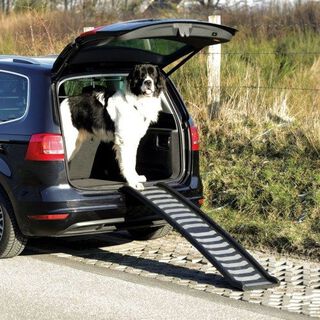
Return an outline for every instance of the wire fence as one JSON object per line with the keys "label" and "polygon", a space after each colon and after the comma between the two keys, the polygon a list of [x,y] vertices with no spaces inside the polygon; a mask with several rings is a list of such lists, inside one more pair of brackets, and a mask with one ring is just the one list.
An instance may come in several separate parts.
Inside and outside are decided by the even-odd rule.
{"label": "wire fence", "polygon": [[[211,55],[232,56],[239,56],[243,57],[250,56],[264,56],[268,55],[273,56],[278,56],[281,58],[284,56],[299,56],[299,58],[305,56],[315,56],[315,58],[320,57],[320,51],[311,51],[305,52],[299,51],[277,52],[278,51],[262,52],[253,52],[245,51],[237,52],[227,51],[219,53],[211,52],[201,51],[200,55],[207,56]],[[302,86],[300,87],[276,86],[258,85],[254,84],[250,85],[223,85],[223,83],[216,85],[208,85],[208,89],[240,89],[267,90],[289,91],[314,92],[320,92],[320,79],[319,82],[319,87],[313,87],[311,88]],[[250,65],[255,64],[256,61],[250,60]],[[257,59],[256,64],[259,68],[259,62]],[[298,62],[303,63],[301,60]],[[223,62],[222,65],[223,68]]]}
{"label": "wire fence", "polygon": [[201,52],[201,54],[206,55],[212,54],[229,55],[320,55],[320,51],[318,52],[289,52],[283,51],[265,52],[231,52],[225,51],[227,52],[215,53]]}
{"label": "wire fence", "polygon": [[240,85],[235,86],[225,85],[221,85],[219,86],[208,86],[208,88],[217,88],[224,89],[222,88],[233,89],[241,89],[239,88],[248,89],[267,90],[277,90],[281,91],[292,90],[299,91],[316,92],[320,92],[320,89],[314,88],[309,88],[289,87],[280,87],[264,86],[260,86],[252,85],[248,86]]}

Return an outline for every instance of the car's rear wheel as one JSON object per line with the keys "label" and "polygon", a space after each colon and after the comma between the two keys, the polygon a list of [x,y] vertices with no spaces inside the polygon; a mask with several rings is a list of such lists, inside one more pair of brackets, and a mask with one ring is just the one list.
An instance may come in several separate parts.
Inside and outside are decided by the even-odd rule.
{"label": "car's rear wheel", "polygon": [[18,255],[22,252],[25,247],[27,240],[21,233],[18,228],[13,215],[13,211],[11,206],[9,202],[5,198],[0,195],[0,258],[10,258]]}
{"label": "car's rear wheel", "polygon": [[172,229],[173,228],[169,225],[164,225],[166,226],[158,227],[142,228],[136,229],[132,229],[128,230],[129,233],[132,239],[137,240],[151,240],[155,239],[160,238],[168,234]]}

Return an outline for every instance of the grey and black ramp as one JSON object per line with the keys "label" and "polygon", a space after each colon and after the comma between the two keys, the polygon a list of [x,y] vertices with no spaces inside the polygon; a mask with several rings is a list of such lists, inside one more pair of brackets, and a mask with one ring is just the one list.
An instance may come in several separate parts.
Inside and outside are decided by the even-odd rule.
{"label": "grey and black ramp", "polygon": [[196,248],[211,263],[215,266],[232,286],[241,290],[246,290],[263,289],[275,286],[279,284],[278,279],[270,275],[237,241],[195,205],[172,188],[165,184],[160,183],[151,187],[147,187],[142,192],[126,186],[119,190],[128,197],[128,201],[131,197],[165,219],[170,224]]}

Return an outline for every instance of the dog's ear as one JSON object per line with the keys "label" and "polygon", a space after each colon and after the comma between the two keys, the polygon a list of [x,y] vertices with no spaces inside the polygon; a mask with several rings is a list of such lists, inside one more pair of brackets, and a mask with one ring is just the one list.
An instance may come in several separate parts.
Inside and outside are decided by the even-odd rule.
{"label": "dog's ear", "polygon": [[155,92],[157,96],[165,89],[166,85],[166,80],[163,75],[162,75],[159,67],[157,66],[156,68],[157,72],[157,76],[155,85],[156,89]]}
{"label": "dog's ear", "polygon": [[129,73],[127,77],[128,79],[132,79],[137,78],[137,73],[139,72],[140,66],[141,65],[134,65],[134,66]]}
{"label": "dog's ear", "polygon": [[140,93],[138,86],[137,87],[138,84],[140,72],[140,65],[135,65],[129,73],[126,80],[127,80],[127,86],[129,90],[133,93],[137,95],[141,94]]}

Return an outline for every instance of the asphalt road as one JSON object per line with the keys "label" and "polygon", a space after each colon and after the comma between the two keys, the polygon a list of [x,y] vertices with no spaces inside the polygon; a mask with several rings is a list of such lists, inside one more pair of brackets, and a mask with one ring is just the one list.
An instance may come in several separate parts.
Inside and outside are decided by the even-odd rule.
{"label": "asphalt road", "polygon": [[117,320],[146,319],[229,319],[261,320],[286,319],[301,319],[301,316],[292,315],[270,308],[242,302],[207,294],[179,286],[163,283],[150,279],[143,279],[135,275],[127,275],[120,272],[98,268],[74,262],[70,263],[64,262],[49,255],[34,255],[30,254],[0,261],[0,320],[15,319],[31,320],[44,319],[113,319]]}

